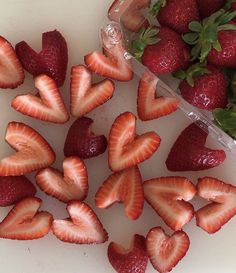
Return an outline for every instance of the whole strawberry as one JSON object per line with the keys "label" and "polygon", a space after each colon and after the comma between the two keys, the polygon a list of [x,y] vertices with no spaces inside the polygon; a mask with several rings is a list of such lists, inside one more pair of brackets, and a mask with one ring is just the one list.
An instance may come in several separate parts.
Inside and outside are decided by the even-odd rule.
{"label": "whole strawberry", "polygon": [[211,15],[220,9],[224,7],[226,1],[224,0],[197,0],[197,3],[199,10],[200,17],[203,19],[210,16]]}
{"label": "whole strawberry", "polygon": [[157,3],[153,5],[151,12],[152,14],[157,16],[157,19],[161,25],[170,27],[171,28],[180,34],[187,33],[189,30],[188,26],[191,21],[199,20],[199,12],[196,0],[158,0],[158,2]]}
{"label": "whole strawberry", "polygon": [[181,69],[184,69],[188,67],[190,63],[190,51],[188,46],[182,40],[180,35],[171,29],[167,27],[162,27],[156,28],[150,27],[147,29],[142,31],[140,35],[139,40],[133,41],[134,54],[136,58],[141,59],[142,63],[150,69],[153,73],[157,74],[166,73],[170,73],[175,72]]}

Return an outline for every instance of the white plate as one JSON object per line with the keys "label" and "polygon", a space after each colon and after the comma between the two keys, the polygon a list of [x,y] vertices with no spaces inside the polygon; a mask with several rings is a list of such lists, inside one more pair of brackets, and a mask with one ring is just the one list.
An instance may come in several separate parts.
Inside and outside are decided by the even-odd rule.
{"label": "white plate", "polygon": [[[43,0],[39,1],[21,0],[13,0],[5,1],[1,0],[0,19],[0,34],[8,39],[13,45],[22,40],[29,42],[35,49],[40,49],[41,43],[41,33],[58,28],[67,40],[69,49],[69,65],[67,81],[62,89],[64,98],[69,105],[69,74],[70,66],[83,63],[83,56],[99,47],[98,30],[104,19],[110,0],[66,0]],[[81,246],[62,243],[51,234],[40,240],[21,242],[23,241],[0,240],[0,271],[4,273],[79,273],[106,273],[115,272],[110,265],[107,258],[107,250],[108,242],[102,245],[92,246]],[[214,235],[210,236],[197,227],[194,220],[184,228],[191,240],[191,246],[186,256],[172,272],[176,273],[197,273],[201,272],[212,273],[235,273],[236,269],[235,253],[236,249],[236,240],[235,231],[236,219],[233,219],[218,232]],[[125,218],[122,205],[116,205],[107,210],[96,209],[94,203],[94,196],[99,186],[110,173],[107,163],[107,153],[98,157],[85,161],[88,168],[90,188],[89,195],[86,200],[95,210],[109,233],[110,241],[117,241],[127,247],[134,233],[146,235],[150,228],[160,225],[164,227],[167,232],[171,232],[149,206],[145,205],[143,213],[139,220],[133,222]],[[210,171],[185,173],[172,173],[167,170],[164,162],[171,146],[179,133],[189,122],[182,113],[178,112],[170,116],[155,121],[143,123],[138,122],[138,132],[142,133],[148,130],[156,130],[162,138],[162,146],[151,159],[140,165],[144,180],[160,176],[173,175],[184,175],[196,182],[198,177],[213,176],[235,184],[235,161],[226,160],[223,165]],[[51,125],[23,116],[10,108],[11,99],[17,94],[34,90],[32,79],[28,74],[26,81],[19,89],[11,91],[0,91],[0,119],[1,123],[0,140],[0,158],[6,156],[11,150],[4,140],[6,124],[11,120],[23,121],[35,128],[51,143],[57,154],[56,167],[60,168],[63,157],[62,151],[67,130],[72,122],[72,118],[66,126]],[[115,117],[122,112],[129,110],[136,113],[136,98],[138,79],[135,78],[131,83],[116,83],[116,92],[113,99],[88,115],[94,119],[94,132],[108,135],[110,127]],[[42,208],[50,211],[58,219],[67,217],[65,205],[45,195],[39,189],[37,195],[44,200]],[[9,209],[0,208],[1,218],[5,216]],[[149,263],[147,273],[156,272]],[[198,208],[198,201],[194,201]]]}

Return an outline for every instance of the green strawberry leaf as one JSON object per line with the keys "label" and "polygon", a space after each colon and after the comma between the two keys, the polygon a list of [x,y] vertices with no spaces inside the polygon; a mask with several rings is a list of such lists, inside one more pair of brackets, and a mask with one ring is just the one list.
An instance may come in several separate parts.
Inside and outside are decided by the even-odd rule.
{"label": "green strawberry leaf", "polygon": [[235,106],[227,109],[223,109],[219,108],[214,110],[213,113],[213,117],[214,115],[215,120],[220,127],[225,131],[234,130],[236,130],[236,111]]}
{"label": "green strawberry leaf", "polygon": [[184,70],[180,70],[171,74],[173,75],[173,76],[178,79],[183,80],[186,78],[186,74]]}
{"label": "green strawberry leaf", "polygon": [[188,33],[182,36],[183,40],[188,44],[191,45],[195,45],[198,41],[199,35],[198,33],[190,32],[192,33]]}
{"label": "green strawberry leaf", "polygon": [[151,7],[150,14],[154,16],[157,16],[159,12],[161,9],[161,8],[165,7],[165,6],[167,2],[167,0],[159,0]]}
{"label": "green strawberry leaf", "polygon": [[192,21],[189,25],[189,29],[193,32],[197,32],[198,33],[202,31],[202,26],[200,22],[196,21]]}

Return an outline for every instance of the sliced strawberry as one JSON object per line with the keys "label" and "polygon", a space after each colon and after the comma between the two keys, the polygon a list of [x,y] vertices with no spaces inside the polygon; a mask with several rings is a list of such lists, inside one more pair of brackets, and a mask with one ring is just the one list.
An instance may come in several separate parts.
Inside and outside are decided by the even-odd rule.
{"label": "sliced strawberry", "polygon": [[163,221],[175,231],[183,229],[181,228],[192,219],[194,215],[194,209],[192,205],[188,201],[192,200],[196,193],[196,187],[187,178],[181,177],[162,177],[160,178],[152,179],[144,182],[144,195],[146,200],[153,208],[163,220]]}
{"label": "sliced strawberry", "polygon": [[142,77],[142,78],[139,83],[138,91],[137,108],[139,118],[144,121],[155,119],[164,116],[168,115],[172,113],[177,110],[179,102],[178,99],[166,97],[159,97],[157,98],[156,90],[157,86],[158,78],[149,72],[145,72]]}
{"label": "sliced strawberry", "polygon": [[39,91],[39,97],[31,94],[15,96],[17,97],[12,101],[11,106],[17,111],[25,115],[27,115],[40,120],[56,123],[64,123],[69,120],[69,116],[59,90],[54,80],[49,77],[45,75],[42,75],[35,78],[35,86]]}
{"label": "sliced strawberry", "polygon": [[69,130],[67,135],[64,147],[64,153],[66,157],[73,156],[79,156],[79,157],[84,159],[94,157],[99,155],[100,154],[104,153],[107,147],[107,141],[105,135],[95,136],[93,132],[91,132],[90,128],[93,122],[93,120],[87,117],[83,117],[78,119],[72,124],[72,125]]}
{"label": "sliced strawberry", "polygon": [[98,218],[91,208],[86,204],[82,202],[78,201],[72,201],[68,204],[67,208],[70,218],[63,220],[54,220],[52,227],[52,230],[55,236],[60,240],[64,242],[80,244],[96,244],[103,243],[108,240],[108,235]]}
{"label": "sliced strawberry", "polygon": [[58,87],[62,86],[64,83],[66,74],[68,59],[68,53],[67,44],[64,38],[59,31],[55,30],[53,31],[46,32],[42,34],[42,50],[38,53],[35,51],[24,41],[21,42],[16,45],[16,52],[25,70],[26,70],[35,77],[41,74],[45,74],[54,79]]}
{"label": "sliced strawberry", "polygon": [[132,244],[129,249],[126,249],[122,246],[116,243],[112,242],[109,244],[108,249],[108,257],[111,264],[115,270],[119,273],[132,272],[141,273],[145,273],[148,261],[148,257],[147,255],[145,237],[142,236],[135,233]]}
{"label": "sliced strawberry", "polygon": [[149,132],[139,136],[136,135],[136,118],[133,114],[129,112],[125,112],[116,118],[112,126],[109,137],[108,151],[109,155],[109,165],[112,171],[119,171],[126,168],[136,165],[146,160],[152,156],[158,148],[160,144],[161,140],[159,136],[154,132]]}
{"label": "sliced strawberry", "polygon": [[41,199],[34,197],[29,197],[24,199],[18,203],[14,207],[0,224],[0,238],[3,238],[15,240],[29,240],[38,239],[44,237],[50,231],[53,219],[52,215],[50,213],[42,211],[43,212],[38,212],[39,209],[42,203]]}
{"label": "sliced strawberry", "polygon": [[55,154],[51,147],[43,137],[32,128],[24,123],[16,122],[10,122],[8,125],[5,140],[18,152],[5,158],[0,161],[0,176],[17,176],[32,172],[50,166],[55,160]]}
{"label": "sliced strawberry", "polygon": [[157,227],[150,230],[147,236],[146,241],[146,245],[148,254],[151,262],[153,266],[158,272],[163,273],[170,272],[183,258],[186,254],[189,248],[190,243],[188,235],[184,231],[179,231],[175,232],[172,236],[167,236],[164,231],[161,227]]}
{"label": "sliced strawberry", "polygon": [[0,66],[0,88],[4,88],[5,89],[9,88],[13,89],[17,87],[23,83],[24,79],[24,72],[20,62],[12,46],[4,37],[0,36],[0,61],[1,59]]}
{"label": "sliced strawberry", "polygon": [[34,196],[36,192],[36,188],[35,187],[27,177],[23,176],[8,176],[6,177],[0,176],[0,206],[8,206],[13,205],[17,202],[24,198]]}
{"label": "sliced strawberry", "polygon": [[36,176],[36,180],[37,184],[40,188],[42,190],[46,193],[58,199],[63,202],[67,203],[73,200],[83,200],[86,198],[88,191],[88,180],[87,171],[86,167],[81,159],[77,157],[67,157],[63,162],[63,168],[64,174],[57,170],[53,168],[47,168],[39,172]]}
{"label": "sliced strawberry", "polygon": [[90,112],[94,109],[103,104],[112,98],[115,88],[114,83],[110,80],[104,80],[96,84],[92,85],[92,74],[85,66],[81,65],[72,67],[71,74],[71,83],[70,90],[71,104],[70,106],[72,115],[76,117],[81,117]]}
{"label": "sliced strawberry", "polygon": [[232,217],[236,215],[236,187],[232,185],[226,183],[215,178],[207,177],[198,180],[197,188],[198,190],[198,195],[207,200],[212,201],[212,203],[207,205],[196,212],[196,217],[197,225],[207,232],[210,233],[214,233],[221,229],[221,227],[229,221]]}
{"label": "sliced strawberry", "polygon": [[144,196],[142,184],[142,179],[141,174],[138,167],[136,166],[113,174],[110,176],[108,178],[99,189],[96,194],[95,199],[96,206],[99,208],[107,208],[116,202],[120,202],[124,203],[126,215],[129,219],[134,220],[138,218],[141,214],[143,209],[144,201]]}

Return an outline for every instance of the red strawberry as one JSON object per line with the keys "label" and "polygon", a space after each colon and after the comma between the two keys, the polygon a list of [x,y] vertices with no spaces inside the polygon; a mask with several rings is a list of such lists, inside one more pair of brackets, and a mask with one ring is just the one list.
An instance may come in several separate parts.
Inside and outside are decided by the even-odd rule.
{"label": "red strawberry", "polygon": [[84,159],[94,157],[99,155],[100,154],[104,153],[107,147],[107,141],[105,135],[95,136],[93,132],[90,131],[90,128],[93,122],[93,120],[87,117],[83,117],[78,119],[72,124],[72,125],[69,130],[67,135],[64,147],[64,153],[66,157],[73,156],[79,156],[79,157]]}
{"label": "red strawberry", "polygon": [[152,179],[144,182],[144,193],[146,201],[148,202],[164,221],[166,224],[176,231],[181,230],[184,225],[191,221],[194,215],[194,209],[192,205],[188,202],[193,199],[196,193],[196,189],[192,182],[190,182],[187,178],[181,177],[162,177],[160,178]]}
{"label": "red strawberry", "polygon": [[149,68],[149,70],[155,74],[170,73],[175,72],[181,69],[184,69],[188,67],[190,63],[190,52],[189,48],[183,41],[180,35],[171,29],[167,27],[150,27],[141,32],[139,39],[135,40],[133,43],[133,53],[136,58],[140,60],[143,64]]}
{"label": "red strawberry", "polygon": [[6,134],[5,139],[17,152],[1,160],[0,161],[0,176],[18,176],[38,170],[46,167],[52,164],[55,160],[55,154],[51,147],[43,137],[32,128],[27,125],[23,123],[17,122],[10,122],[8,125]]}
{"label": "red strawberry", "polygon": [[24,72],[20,62],[12,46],[6,39],[1,36],[0,37],[0,61],[1,59],[0,68],[0,88],[6,89],[9,88],[13,89],[17,87],[23,83],[24,79]]}
{"label": "red strawberry", "polygon": [[131,220],[135,220],[141,215],[143,208],[144,200],[144,196],[142,184],[142,179],[141,174],[138,167],[136,166],[113,174],[110,176],[108,178],[99,189],[96,194],[95,199],[96,206],[99,208],[107,208],[116,202],[123,202],[125,207],[126,216]]}
{"label": "red strawberry", "polygon": [[130,1],[126,1],[122,3],[121,2],[120,0],[115,0],[110,7],[108,11],[108,15],[109,19],[113,21],[119,22],[121,21],[125,28],[133,32],[138,32],[142,27],[147,25],[148,24],[149,24],[142,13],[142,10],[149,7],[151,2],[151,0],[142,0]]}
{"label": "red strawberry", "polygon": [[61,220],[54,220],[52,227],[52,230],[55,236],[60,240],[64,242],[80,244],[96,244],[103,243],[108,240],[108,235],[106,231],[99,220],[96,215],[90,207],[86,204],[79,201],[71,201],[67,206],[68,214],[69,212],[70,217],[69,219]]}
{"label": "red strawberry", "polygon": [[201,179],[200,178],[197,186],[198,190],[198,195],[207,200],[212,201],[212,203],[207,205],[196,212],[196,217],[197,225],[209,233],[214,233],[221,229],[221,227],[229,221],[232,217],[236,215],[236,187],[221,181],[215,178],[205,177]]}
{"label": "red strawberry", "polygon": [[55,30],[54,31],[46,32],[42,34],[42,50],[38,53],[35,51],[24,41],[21,42],[16,45],[16,52],[21,61],[23,66],[28,72],[34,76],[37,76],[41,74],[45,74],[54,79],[58,87],[62,86],[64,83],[66,74],[68,59],[68,53],[67,44],[64,38],[59,31]]}
{"label": "red strawberry", "polygon": [[146,248],[145,237],[142,236],[135,233],[132,244],[129,249],[126,249],[122,246],[114,242],[111,242],[108,247],[108,258],[111,264],[115,270],[119,273],[132,272],[141,273],[145,273],[148,261],[148,257],[147,255]]}
{"label": "red strawberry", "polygon": [[88,180],[87,171],[86,167],[81,159],[77,157],[68,157],[63,162],[63,166],[64,174],[57,170],[53,168],[47,168],[39,172],[36,176],[36,181],[38,186],[46,193],[58,199],[63,202],[67,203],[73,200],[83,200],[87,196],[88,190]]}
{"label": "red strawberry", "polygon": [[54,80],[45,75],[42,75],[35,78],[35,85],[39,92],[40,97],[30,94],[17,96],[12,102],[11,105],[14,109],[21,113],[32,117],[40,120],[57,123],[64,123],[69,120],[69,116],[64,103],[61,95],[59,89],[58,89]]}
{"label": "red strawberry", "polygon": [[23,176],[8,176],[6,177],[0,176],[0,206],[9,206],[13,205],[17,202],[24,198],[34,196],[36,192],[36,188],[35,187],[27,177]]}
{"label": "red strawberry", "polygon": [[161,227],[157,227],[150,230],[148,234],[146,239],[146,243],[148,255],[153,266],[157,271],[161,273],[165,273],[171,271],[183,258],[186,254],[189,248],[190,243],[188,235],[184,231],[179,231],[175,232],[172,236],[167,236],[164,231]]}
{"label": "red strawberry", "polygon": [[[201,129],[198,125],[197,123],[192,123],[185,129],[183,131],[177,139],[172,148],[170,152],[166,161],[166,165],[169,171],[197,171],[209,169],[217,166],[223,163],[226,157],[226,153],[222,150],[215,150],[205,147],[205,143],[208,135],[207,128]],[[200,126],[204,126],[201,122]]]}
{"label": "red strawberry", "polygon": [[164,97],[157,97],[156,90],[157,88],[158,78],[156,77],[152,74],[148,72],[145,72],[142,77],[139,83],[138,91],[137,106],[137,110],[139,118],[143,121],[145,121],[155,119],[164,116],[168,115],[177,110],[179,102],[178,99],[174,98]]}
{"label": "red strawberry", "polygon": [[223,72],[219,69],[211,65],[209,65],[203,68],[199,66],[194,65],[188,69],[186,73],[187,79],[183,80],[180,84],[179,88],[184,99],[193,105],[201,109],[212,111],[216,108],[225,108],[228,103],[228,92],[227,88],[228,84],[225,76]]}
{"label": "red strawberry", "polygon": [[152,8],[152,14],[157,16],[157,19],[161,25],[169,27],[181,34],[185,33],[189,31],[188,27],[190,22],[199,20],[199,12],[196,0],[159,0]]}
{"label": "red strawberry", "polygon": [[110,99],[113,95],[115,87],[113,82],[110,80],[104,80],[96,84],[92,85],[92,75],[86,67],[82,65],[78,66],[72,67],[71,74],[71,84],[70,91],[71,103],[70,107],[72,115],[76,117],[81,117],[88,113],[97,107],[103,104]]}
{"label": "red strawberry", "polygon": [[119,171],[126,168],[136,165],[148,159],[155,153],[159,146],[161,141],[160,137],[154,132],[148,132],[140,136],[136,135],[136,118],[133,114],[129,112],[125,112],[116,118],[112,126],[109,137],[108,151],[108,155],[109,165],[112,171]]}
{"label": "red strawberry", "polygon": [[226,1],[224,0],[197,0],[197,2],[199,10],[200,15],[202,19],[208,17],[220,9],[224,6]]}
{"label": "red strawberry", "polygon": [[29,197],[24,199],[18,203],[14,207],[0,224],[0,238],[3,238],[15,240],[29,240],[38,239],[44,237],[50,231],[53,219],[52,215],[49,213],[44,211],[38,212],[39,209],[42,203],[41,199],[34,197]]}

